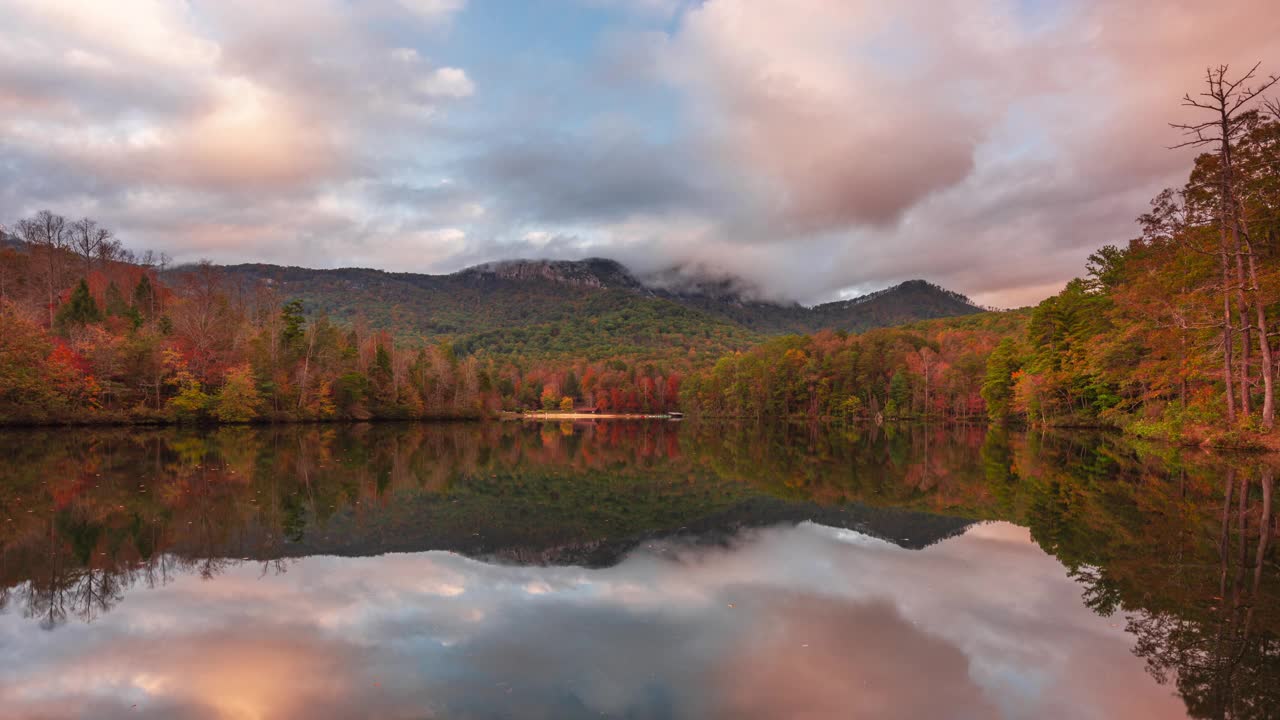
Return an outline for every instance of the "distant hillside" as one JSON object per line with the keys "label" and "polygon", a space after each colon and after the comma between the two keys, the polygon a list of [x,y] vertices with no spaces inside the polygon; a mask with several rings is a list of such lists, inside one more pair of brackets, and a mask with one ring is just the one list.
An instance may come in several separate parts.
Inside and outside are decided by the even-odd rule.
{"label": "distant hillside", "polygon": [[911,280],[886,289],[853,299],[822,304],[813,307],[743,299],[739,296],[659,292],[685,305],[699,309],[764,334],[812,333],[824,329],[858,332],[880,327],[888,327],[927,319],[942,318],[978,313],[984,311],[964,296],[921,280]]}
{"label": "distant hillside", "polygon": [[808,317],[808,330],[833,328],[853,331],[900,325],[919,320],[952,317],[982,312],[982,308],[976,306],[965,296],[922,280],[917,279],[904,282],[893,287],[849,300],[822,304],[810,309]]}
{"label": "distant hillside", "polygon": [[981,312],[967,298],[918,279],[862,297],[813,307],[754,300],[745,284],[732,278],[676,283],[661,277],[638,278],[621,264],[604,258],[578,261],[515,260],[484,264],[445,276],[360,269],[319,270],[258,264],[229,266],[224,269],[235,278],[268,283],[286,297],[301,299],[309,312],[323,311],[336,319],[350,322],[361,316],[373,327],[386,329],[400,336],[452,340],[461,352],[484,350],[492,353],[552,356],[574,354],[594,358],[617,356],[668,356],[673,353],[713,356],[752,345],[767,335],[813,332],[822,329],[857,331],[921,320]]}

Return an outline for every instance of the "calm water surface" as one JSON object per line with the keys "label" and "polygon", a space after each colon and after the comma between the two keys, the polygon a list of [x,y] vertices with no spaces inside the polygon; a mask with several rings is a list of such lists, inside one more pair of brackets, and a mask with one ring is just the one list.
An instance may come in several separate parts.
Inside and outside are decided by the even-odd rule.
{"label": "calm water surface", "polygon": [[6,431],[0,438],[0,718],[974,718],[1280,718],[1280,602],[1273,503],[1274,461],[1263,456],[1224,458],[1096,435],[1029,435],[974,428],[833,429],[615,421],[594,424],[373,425],[219,429]]}

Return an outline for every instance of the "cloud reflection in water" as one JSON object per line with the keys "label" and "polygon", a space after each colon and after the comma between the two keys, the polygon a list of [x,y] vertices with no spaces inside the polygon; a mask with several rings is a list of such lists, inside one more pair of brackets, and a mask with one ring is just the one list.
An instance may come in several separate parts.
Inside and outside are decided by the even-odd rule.
{"label": "cloud reflection in water", "polygon": [[16,614],[0,615],[0,707],[17,720],[41,718],[560,718],[593,717],[676,718],[970,718],[1183,717],[1185,710],[1171,689],[1151,682],[1120,623],[1090,613],[1062,566],[1032,543],[1026,530],[1004,523],[987,524],[918,552],[851,532],[806,523],[746,533],[728,547],[645,545],[612,569],[495,566],[441,551],[362,558],[310,557],[290,563],[285,573],[261,576],[258,565],[241,565],[210,581],[187,575],[160,589],[133,588],[115,611],[93,623],[69,625],[49,633]]}

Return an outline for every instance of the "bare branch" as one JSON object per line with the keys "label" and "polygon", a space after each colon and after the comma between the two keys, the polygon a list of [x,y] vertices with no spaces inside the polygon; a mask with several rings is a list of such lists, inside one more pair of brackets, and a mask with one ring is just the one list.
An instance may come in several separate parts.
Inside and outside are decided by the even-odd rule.
{"label": "bare branch", "polygon": [[1275,120],[1280,121],[1280,98],[1265,98],[1260,102],[1263,107]]}

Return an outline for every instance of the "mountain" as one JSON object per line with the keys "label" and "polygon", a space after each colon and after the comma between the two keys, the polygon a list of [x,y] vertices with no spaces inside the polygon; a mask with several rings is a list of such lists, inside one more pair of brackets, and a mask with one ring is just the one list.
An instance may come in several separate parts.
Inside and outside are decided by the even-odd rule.
{"label": "mountain", "polygon": [[965,296],[919,279],[915,279],[857,298],[818,305],[809,310],[809,329],[835,328],[853,331],[900,325],[919,320],[952,317],[977,313],[984,311]]}
{"label": "mountain", "polygon": [[635,359],[667,359],[677,354],[709,359],[757,343],[763,336],[743,326],[667,299],[645,288],[617,263],[594,260],[578,262],[516,262],[488,264],[447,275],[429,275],[361,269],[320,270],[266,265],[240,265],[223,268],[232,277],[249,283],[266,282],[284,297],[301,299],[307,312],[324,312],[336,320],[350,322],[362,317],[373,328],[385,329],[400,337],[451,340],[462,354],[482,349],[492,354],[550,357],[571,355],[595,360],[623,356]]}
{"label": "mountain", "polygon": [[750,295],[728,294],[700,289],[696,292],[658,290],[661,294],[683,304],[765,334],[811,333],[826,329],[856,332],[904,324],[921,320],[943,318],[977,313],[984,311],[966,297],[917,278],[889,288],[848,300],[825,303],[810,307],[750,299]]}
{"label": "mountain", "polygon": [[[718,508],[708,508],[706,501],[689,503],[676,511],[676,519],[665,519],[663,510],[651,511],[647,505],[660,501],[662,494],[637,495],[627,500],[638,505],[629,514],[668,523],[645,529],[609,527],[606,519],[593,517],[592,508],[572,508],[572,516],[556,506],[533,512],[510,501],[481,505],[475,501],[488,498],[457,498],[417,494],[404,497],[399,505],[381,510],[376,525],[344,512],[327,518],[326,534],[300,539],[282,546],[262,541],[267,550],[249,554],[259,560],[317,555],[355,557],[392,553],[445,550],[484,560],[495,560],[503,564],[603,568],[615,566],[637,547],[650,545],[728,547],[745,531],[811,522],[833,528],[850,530],[912,550],[919,550],[962,533],[974,524],[973,520],[892,507],[878,507],[857,503],[828,506],[764,496],[747,497]],[[179,548],[181,555],[199,556],[199,548]],[[239,538],[251,542],[259,539],[248,533]]]}
{"label": "mountain", "polygon": [[517,260],[488,263],[443,276],[361,269],[320,270],[259,264],[226,266],[226,273],[244,282],[265,282],[285,297],[301,299],[308,312],[321,311],[342,322],[362,317],[371,325],[401,336],[451,340],[462,353],[482,349],[496,354],[575,355],[601,359],[620,355],[657,357],[674,353],[715,356],[751,345],[770,335],[813,332],[823,329],[860,331],[921,320],[981,312],[968,298],[917,279],[863,297],[809,307],[765,300],[747,282],[731,277],[697,277],[670,273],[638,276],[614,260],[594,258],[579,261]]}

